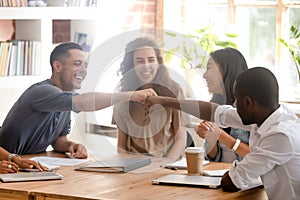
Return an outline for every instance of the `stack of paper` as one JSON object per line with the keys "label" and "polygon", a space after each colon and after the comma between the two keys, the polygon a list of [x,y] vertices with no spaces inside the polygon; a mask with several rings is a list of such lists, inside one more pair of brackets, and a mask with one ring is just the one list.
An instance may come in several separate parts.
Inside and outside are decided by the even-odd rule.
{"label": "stack of paper", "polygon": [[[36,157],[31,158],[31,160],[34,160],[40,163],[44,166],[48,168],[48,171],[52,171],[57,169],[61,166],[74,166],[76,165],[87,161],[87,159],[81,159],[67,158],[51,157],[43,156],[40,156]],[[24,170],[31,171],[35,171],[38,169],[26,169]]]}

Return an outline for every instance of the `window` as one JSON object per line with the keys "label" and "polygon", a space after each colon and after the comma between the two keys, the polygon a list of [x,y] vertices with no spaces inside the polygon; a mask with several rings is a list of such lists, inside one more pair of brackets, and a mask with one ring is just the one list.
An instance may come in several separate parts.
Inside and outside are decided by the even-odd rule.
{"label": "window", "polygon": [[182,34],[191,33],[198,29],[210,26],[212,31],[221,38],[224,36],[224,33],[234,33],[239,36],[234,39],[238,49],[242,52],[246,59],[249,67],[261,66],[268,68],[274,72],[278,79],[280,87],[280,96],[281,100],[286,100],[293,101],[300,100],[300,95],[295,93],[292,87],[300,86],[295,65],[287,49],[279,41],[280,38],[289,39],[289,32],[291,24],[300,28],[300,1],[295,0],[291,1],[283,0],[270,0],[266,1],[258,0],[213,0],[209,1],[205,0],[200,1],[196,0],[184,0],[178,1],[168,0],[164,0],[164,29],[171,30]]}

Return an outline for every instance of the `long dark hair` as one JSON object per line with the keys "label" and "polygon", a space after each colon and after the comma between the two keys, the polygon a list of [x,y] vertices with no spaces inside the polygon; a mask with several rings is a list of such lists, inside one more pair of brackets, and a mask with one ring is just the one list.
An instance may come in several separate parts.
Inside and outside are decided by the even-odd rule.
{"label": "long dark hair", "polygon": [[[180,87],[178,83],[171,79],[167,68],[164,64],[160,49],[156,42],[151,39],[147,37],[139,37],[128,43],[125,49],[125,55],[121,63],[119,71],[121,73],[122,77],[120,81],[120,85],[119,87],[121,91],[130,91],[137,90],[150,87],[154,89],[159,95],[164,96],[169,96],[176,97],[179,93]],[[134,71],[134,54],[137,49],[142,47],[151,47],[154,49],[155,53],[159,66],[155,77],[152,82],[144,85],[139,79]],[[170,94],[170,90],[172,91]]]}
{"label": "long dark hair", "polygon": [[234,103],[235,99],[233,93],[233,86],[236,79],[239,74],[244,71],[248,69],[248,67],[245,59],[243,55],[236,49],[228,47],[228,48],[221,49],[210,53],[210,55],[215,62],[219,65],[223,80],[225,91],[226,97],[226,104],[232,105]]}

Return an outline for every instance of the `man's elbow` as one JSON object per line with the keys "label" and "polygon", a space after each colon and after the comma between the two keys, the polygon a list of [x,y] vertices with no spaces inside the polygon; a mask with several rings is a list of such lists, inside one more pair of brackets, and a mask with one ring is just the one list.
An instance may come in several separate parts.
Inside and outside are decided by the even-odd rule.
{"label": "man's elbow", "polygon": [[240,190],[240,189],[235,186],[231,179],[229,175],[229,174],[228,170],[223,176],[221,182],[221,187],[224,192],[236,192]]}
{"label": "man's elbow", "polygon": [[224,192],[236,192],[240,190],[240,189],[235,186],[236,185],[230,186],[226,185],[222,185],[222,184],[221,182],[221,187]]}

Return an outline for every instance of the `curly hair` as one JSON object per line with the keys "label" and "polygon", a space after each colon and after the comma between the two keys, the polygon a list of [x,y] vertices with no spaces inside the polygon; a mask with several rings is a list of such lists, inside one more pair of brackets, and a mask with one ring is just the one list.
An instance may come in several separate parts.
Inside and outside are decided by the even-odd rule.
{"label": "curly hair", "polygon": [[[157,95],[174,97],[178,96],[180,88],[179,84],[172,79],[171,78],[167,68],[164,64],[160,49],[158,45],[151,39],[147,37],[139,37],[128,43],[125,49],[125,55],[118,71],[121,73],[122,77],[120,81],[120,91],[129,91],[138,90],[151,87],[153,89],[159,94]],[[134,71],[134,56],[135,50],[143,47],[151,47],[154,49],[155,53],[159,66],[155,77],[150,84],[143,85],[139,79]]]}

